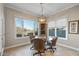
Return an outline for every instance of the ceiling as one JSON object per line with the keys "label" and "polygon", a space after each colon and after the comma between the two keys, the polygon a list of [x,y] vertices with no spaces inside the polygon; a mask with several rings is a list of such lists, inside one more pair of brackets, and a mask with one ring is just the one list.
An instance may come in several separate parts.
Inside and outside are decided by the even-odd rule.
{"label": "ceiling", "polygon": [[[41,7],[40,3],[9,3],[5,4],[6,7],[13,8],[27,13],[35,16],[40,17],[42,14]],[[74,3],[43,3],[43,14],[46,18],[47,17],[56,13],[70,8],[79,4]]]}

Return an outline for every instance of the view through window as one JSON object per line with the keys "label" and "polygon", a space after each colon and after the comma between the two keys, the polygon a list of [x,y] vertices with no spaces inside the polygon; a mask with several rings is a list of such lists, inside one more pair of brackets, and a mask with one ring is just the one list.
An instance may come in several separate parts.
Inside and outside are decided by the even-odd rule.
{"label": "view through window", "polygon": [[38,28],[37,22],[33,20],[28,20],[30,19],[26,20],[28,19],[18,18],[19,17],[15,18],[16,22],[16,37],[25,37],[31,34],[33,34],[38,35],[38,31],[36,30],[38,29],[37,26]]}
{"label": "view through window", "polygon": [[54,36],[56,36],[62,39],[67,39],[67,34],[68,36],[67,32],[68,32],[67,28],[68,30],[67,25],[67,19],[62,19],[60,20],[52,21],[48,23],[48,30],[49,28],[48,32],[49,34],[48,35],[49,37]]}

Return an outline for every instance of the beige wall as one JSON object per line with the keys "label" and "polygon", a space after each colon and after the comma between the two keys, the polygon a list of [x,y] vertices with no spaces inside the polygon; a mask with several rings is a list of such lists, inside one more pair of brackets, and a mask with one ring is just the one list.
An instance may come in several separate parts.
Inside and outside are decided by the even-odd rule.
{"label": "beige wall", "polygon": [[[65,17],[69,18],[68,19],[68,21],[77,20],[79,20],[79,5],[77,6],[64,11],[57,13],[56,14],[49,17],[48,19],[49,21],[48,22],[55,20],[61,19]],[[75,48],[79,48],[79,34],[68,34],[68,40],[60,40],[59,38],[58,43],[64,44],[68,46],[74,47]]]}
{"label": "beige wall", "polygon": [[31,15],[26,14],[15,10],[5,7],[5,18],[6,22],[5,20],[6,24],[5,28],[6,27],[5,29],[6,31],[5,30],[6,34],[5,38],[6,38],[5,42],[5,46],[8,47],[19,44],[24,43],[28,43],[26,42],[30,39],[28,37],[19,39],[14,38],[16,37],[15,28],[15,17],[21,17],[27,19],[35,19],[37,18]]}

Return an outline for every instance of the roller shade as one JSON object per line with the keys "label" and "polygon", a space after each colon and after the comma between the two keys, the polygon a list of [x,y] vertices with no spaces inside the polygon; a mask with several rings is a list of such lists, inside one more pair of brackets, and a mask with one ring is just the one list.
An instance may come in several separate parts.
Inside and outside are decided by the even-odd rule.
{"label": "roller shade", "polygon": [[62,20],[57,20],[56,22],[56,26],[57,28],[65,26],[67,26],[67,19],[60,19]]}
{"label": "roller shade", "polygon": [[48,27],[55,27],[59,28],[60,27],[67,26],[67,19],[59,19],[61,20],[52,21],[48,22]]}
{"label": "roller shade", "polygon": [[51,21],[49,22],[48,23],[48,27],[55,27],[55,21]]}

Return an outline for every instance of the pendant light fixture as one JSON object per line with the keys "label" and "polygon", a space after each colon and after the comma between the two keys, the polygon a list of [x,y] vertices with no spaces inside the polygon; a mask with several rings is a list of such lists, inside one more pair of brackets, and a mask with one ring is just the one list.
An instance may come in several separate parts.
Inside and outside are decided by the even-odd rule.
{"label": "pendant light fixture", "polygon": [[41,9],[41,17],[39,19],[40,22],[45,22],[46,20],[43,14],[44,14],[44,12],[43,3],[40,3]]}

